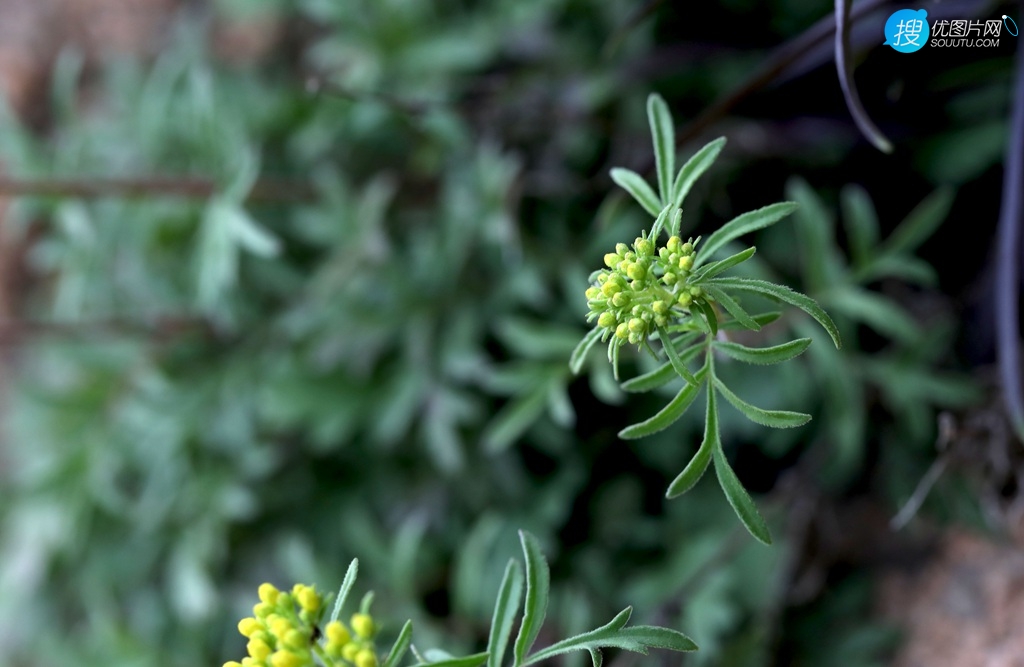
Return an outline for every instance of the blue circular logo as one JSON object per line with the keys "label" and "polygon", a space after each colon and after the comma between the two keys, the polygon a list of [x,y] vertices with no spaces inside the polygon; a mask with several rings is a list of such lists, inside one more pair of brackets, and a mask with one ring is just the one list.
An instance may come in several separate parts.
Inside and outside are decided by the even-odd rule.
{"label": "blue circular logo", "polygon": [[930,30],[927,20],[927,12],[923,9],[916,10],[904,9],[895,12],[887,19],[884,30],[886,40],[883,44],[891,46],[895,50],[902,53],[910,53],[921,49],[928,41]]}
{"label": "blue circular logo", "polygon": [[[1002,19],[1004,24],[1008,31],[1014,36],[1018,36],[1018,29],[1016,24],[1014,20],[1006,15],[1002,15]],[[1010,24],[1014,25],[1011,31]],[[1006,22],[1009,21],[1009,23]]]}

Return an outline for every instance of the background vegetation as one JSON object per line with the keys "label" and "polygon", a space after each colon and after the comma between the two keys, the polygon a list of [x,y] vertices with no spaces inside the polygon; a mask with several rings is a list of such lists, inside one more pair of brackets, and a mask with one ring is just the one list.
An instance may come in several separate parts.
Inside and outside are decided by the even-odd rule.
{"label": "background vegetation", "polygon": [[[9,204],[3,241],[20,247],[25,281],[15,324],[27,332],[8,348],[0,494],[0,649],[7,665],[199,665],[235,658],[244,643],[233,628],[262,580],[338,585],[351,558],[360,558],[360,586],[376,589],[375,618],[415,621],[418,643],[469,653],[484,643],[495,592],[522,527],[538,538],[552,565],[552,609],[538,646],[600,624],[630,604],[636,621],[681,629],[702,649],[671,661],[690,665],[881,664],[899,642],[894,629],[872,614],[872,575],[880,555],[911,563],[943,521],[1000,530],[1000,510],[1016,496],[1014,463],[994,471],[989,456],[1017,457],[994,381],[990,249],[999,212],[1015,41],[990,49],[934,49],[907,56],[878,46],[888,3],[858,22],[852,34],[861,98],[897,150],[884,156],[859,135],[842,100],[828,39],[805,48],[807,31],[831,16],[832,2],[724,0],[709,7],[616,0],[306,0],[299,3],[237,0],[185,11],[158,58],[89,63],[68,50],[54,63],[47,123],[31,128],[8,112],[0,129],[5,174],[54,189]],[[731,216],[785,198],[801,203],[798,215],[756,236],[758,270],[817,298],[836,318],[846,346],[838,353],[808,318],[788,313],[758,344],[794,333],[816,339],[799,361],[765,370],[721,363],[728,385],[759,406],[797,408],[816,417],[804,428],[767,433],[727,407],[720,412],[725,449],[771,525],[776,547],[749,538],[714,484],[705,481],[680,500],[665,501],[664,490],[700,444],[701,410],[644,441],[621,442],[617,431],[656,412],[667,396],[621,394],[597,353],[580,379],[570,375],[567,357],[585,331],[587,277],[617,241],[633,239],[649,219],[607,176],[610,166],[652,171],[644,100],[659,91],[672,109],[683,159],[716,135],[730,140],[720,159],[687,197],[683,234],[707,234]],[[904,537],[893,538],[886,526],[936,458],[937,416],[941,411],[976,437],[950,447],[952,463]],[[273,51],[241,63],[213,52],[215,28],[258,16],[278,31]],[[945,3],[949,15],[989,18],[1010,11],[1011,3]],[[624,368],[647,370],[647,360],[624,354]]]}

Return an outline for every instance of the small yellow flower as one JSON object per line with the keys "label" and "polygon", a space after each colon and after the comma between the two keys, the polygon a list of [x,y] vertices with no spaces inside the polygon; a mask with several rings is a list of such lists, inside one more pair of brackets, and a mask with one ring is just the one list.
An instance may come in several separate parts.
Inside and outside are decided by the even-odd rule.
{"label": "small yellow flower", "polygon": [[248,652],[251,657],[257,660],[264,660],[271,654],[272,650],[268,644],[261,639],[253,639],[248,642],[247,647]]}
{"label": "small yellow flower", "polygon": [[367,614],[357,613],[352,615],[351,620],[351,627],[360,638],[367,639],[372,637],[375,631],[374,623],[371,616]]}
{"label": "small yellow flower", "polygon": [[295,597],[300,606],[306,611],[315,612],[320,609],[321,599],[318,593],[311,587],[305,587],[297,593]]}
{"label": "small yellow flower", "polygon": [[254,617],[247,617],[240,620],[237,627],[238,627],[239,633],[248,638],[253,636],[252,635],[263,627],[262,623]]}
{"label": "small yellow flower", "polygon": [[356,655],[359,653],[360,649],[359,645],[351,641],[342,648],[342,657],[349,662],[354,662]]}
{"label": "small yellow flower", "polygon": [[351,640],[351,636],[347,628],[340,621],[332,621],[326,625],[325,632],[329,643],[336,645],[340,648],[346,644]]}
{"label": "small yellow flower", "polygon": [[355,662],[357,667],[377,667],[377,658],[373,651],[367,649],[363,649],[356,655]]}
{"label": "small yellow flower", "polygon": [[303,661],[298,655],[290,651],[284,650],[279,650],[272,655],[269,662],[272,667],[300,667]]}
{"label": "small yellow flower", "polygon": [[275,604],[278,596],[280,592],[276,587],[269,583],[262,583],[258,589],[258,596],[261,601],[270,604]]}

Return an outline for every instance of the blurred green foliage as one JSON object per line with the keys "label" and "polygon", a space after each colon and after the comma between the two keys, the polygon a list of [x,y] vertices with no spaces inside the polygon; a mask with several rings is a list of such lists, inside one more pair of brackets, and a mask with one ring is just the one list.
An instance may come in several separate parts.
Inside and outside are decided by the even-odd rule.
{"label": "blurred green foliage", "polygon": [[[635,19],[635,2],[562,0],[289,2],[260,2],[298,32],[303,48],[261,67],[224,65],[208,54],[204,27],[184,22],[171,48],[152,63],[113,62],[85,83],[80,59],[65,53],[53,74],[52,131],[40,137],[5,114],[0,145],[10,172],[37,178],[160,175],[211,177],[218,187],[207,201],[183,197],[18,199],[8,212],[8,240],[26,247],[32,287],[22,296],[24,317],[58,326],[18,346],[5,403],[0,521],[0,648],[7,665],[191,665],[216,663],[242,652],[235,626],[259,581],[307,581],[333,589],[356,556],[382,619],[414,619],[418,641],[464,654],[483,649],[493,602],[519,527],[535,534],[553,562],[551,606],[537,646],[596,626],[631,604],[638,621],[685,630],[702,648],[686,664],[767,665],[787,582],[786,507],[777,497],[762,503],[781,544],[769,551],[738,532],[728,504],[705,483],[676,503],[662,503],[663,490],[696,449],[702,416],[694,413],[633,448],[615,438],[621,427],[653,413],[678,386],[625,402],[605,364],[592,362],[585,381],[573,382],[565,361],[584,330],[586,276],[604,252],[646,222],[604,178],[607,163],[627,164],[646,150],[643,104],[648,81],[627,74],[656,48],[658,21]],[[764,232],[757,244],[771,262],[749,262],[750,277],[773,277],[846,314],[838,323],[849,348],[871,354],[870,362],[837,354],[820,339],[794,368],[748,369],[723,362],[720,373],[739,394],[759,404],[793,405],[820,416],[809,429],[761,435],[732,410],[720,415],[728,455],[751,453],[771,469],[754,490],[765,492],[792,453],[839,452],[828,478],[836,494],[865,470],[863,451],[879,438],[927,461],[935,406],[962,404],[970,389],[932,371],[949,357],[951,317],[928,323],[925,344],[908,340],[918,315],[883,290],[927,278],[929,266],[911,256],[922,235],[889,236],[889,273],[879,272],[869,200],[860,191],[843,192],[850,260],[836,246],[833,217],[806,185],[788,195],[803,202],[798,245],[792,231]],[[692,193],[682,231],[699,233],[703,208],[731,209],[725,187],[739,177],[727,174]],[[311,184],[290,194],[301,202],[249,202],[270,177]],[[821,334],[793,316],[759,342]],[[807,24],[802,4],[785,2],[777,22],[787,31]],[[697,86],[716,91],[736,79],[692,70]],[[949,196],[940,190],[927,222],[907,225],[920,231],[938,224]],[[871,387],[882,387],[886,418],[873,425]],[[651,361],[630,355],[622,364],[643,373]],[[224,11],[256,11],[253,4],[224,1]],[[737,67],[751,54],[735,54],[718,63]],[[893,277],[892,264],[915,267]],[[400,627],[383,627],[386,642]]]}

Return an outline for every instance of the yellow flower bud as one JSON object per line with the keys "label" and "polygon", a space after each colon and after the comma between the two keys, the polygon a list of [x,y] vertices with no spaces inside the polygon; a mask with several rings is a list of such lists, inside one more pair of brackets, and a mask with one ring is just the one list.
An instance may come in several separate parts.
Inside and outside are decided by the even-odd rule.
{"label": "yellow flower bud", "polygon": [[275,604],[279,593],[278,589],[270,583],[264,583],[259,586],[258,591],[259,599],[263,602],[270,604]]}
{"label": "yellow flower bud", "polygon": [[267,625],[270,629],[272,634],[278,638],[282,638],[295,627],[292,622],[286,618],[277,614],[272,614],[266,618]]}
{"label": "yellow flower bud", "polygon": [[671,236],[666,245],[666,246],[671,253],[679,252],[681,241],[680,237],[676,236]]}
{"label": "yellow flower bud", "polygon": [[603,295],[600,289],[596,287],[590,287],[586,290],[585,295],[588,300],[593,300],[598,298]]}
{"label": "yellow flower bud", "polygon": [[247,638],[252,636],[252,635],[263,627],[261,623],[256,618],[248,617],[240,620],[237,627],[240,633]]}
{"label": "yellow flower bud", "polygon": [[655,314],[659,315],[663,315],[668,312],[668,306],[663,300],[657,300],[652,305],[652,309]]}
{"label": "yellow flower bud", "polygon": [[628,246],[624,243],[617,243],[615,250],[617,254],[621,256],[625,256],[625,255],[629,250]]}
{"label": "yellow flower bud", "polygon": [[356,655],[360,652],[360,647],[357,643],[351,642],[342,647],[342,657],[349,662],[354,662]]}
{"label": "yellow flower bud", "polygon": [[634,246],[638,255],[642,257],[647,257],[654,254],[654,245],[650,240],[638,238]]}
{"label": "yellow flower bud", "polygon": [[265,660],[270,655],[272,651],[269,645],[261,639],[251,639],[247,645],[247,649],[250,656],[257,660]]}
{"label": "yellow flower bud", "polygon": [[286,650],[280,650],[272,654],[269,661],[272,667],[300,667],[303,661],[297,654]]}
{"label": "yellow flower bud", "polygon": [[302,609],[311,612],[316,612],[320,607],[321,603],[321,599],[318,593],[311,587],[306,587],[295,596]]}
{"label": "yellow flower bud", "polygon": [[628,324],[628,330],[633,333],[639,334],[643,334],[646,329],[646,323],[642,319],[638,318],[632,318]]}
{"label": "yellow flower bud", "polygon": [[693,265],[693,259],[692,255],[687,255],[680,258],[678,264],[679,268],[683,270],[687,271],[691,269]]}
{"label": "yellow flower bud", "polygon": [[627,323],[620,323],[617,327],[615,333],[616,336],[621,339],[627,339],[629,335],[629,331]]}
{"label": "yellow flower bud", "polygon": [[286,632],[282,640],[285,646],[295,649],[299,649],[303,648],[307,645],[309,638],[306,633],[298,629],[291,629]]}
{"label": "yellow flower bud", "polygon": [[671,286],[677,282],[677,275],[671,272],[666,272],[662,278],[662,280],[666,285]]}
{"label": "yellow flower bud", "polygon": [[600,315],[598,321],[598,325],[605,328],[614,328],[616,325],[616,318],[614,314],[610,312],[606,311]]}
{"label": "yellow flower bud", "polygon": [[326,625],[325,632],[329,643],[340,647],[350,642],[351,636],[347,628],[341,623],[337,621],[332,621]]}
{"label": "yellow flower bud", "polygon": [[607,297],[612,297],[616,293],[621,291],[622,289],[618,282],[612,281],[608,281],[602,286],[601,290],[603,294]]}
{"label": "yellow flower bud", "polygon": [[694,286],[689,289],[691,295],[695,297],[698,297],[702,295],[702,291],[701,287],[697,286]]}
{"label": "yellow flower bud", "polygon": [[680,306],[684,307],[688,307],[692,304],[692,299],[691,295],[687,292],[683,292],[679,294],[677,301]]}
{"label": "yellow flower bud", "polygon": [[608,253],[604,255],[604,261],[606,265],[610,268],[614,268],[622,261],[622,257],[617,254],[613,253]]}
{"label": "yellow flower bud", "polygon": [[619,292],[613,296],[612,300],[612,304],[616,307],[623,307],[628,305],[630,296],[624,292]]}
{"label": "yellow flower bud", "polygon": [[357,613],[352,615],[350,622],[353,631],[360,637],[364,639],[368,639],[372,637],[375,631],[374,623],[371,616],[367,614]]}
{"label": "yellow flower bud", "polygon": [[274,611],[274,605],[264,602],[260,602],[253,607],[253,613],[256,618],[265,618]]}
{"label": "yellow flower bud", "polygon": [[627,275],[634,280],[643,280],[646,275],[646,270],[644,266],[638,262],[630,265],[627,271]]}
{"label": "yellow flower bud", "polygon": [[694,245],[691,242],[683,243],[680,249],[680,252],[685,255],[691,255],[694,251]]}
{"label": "yellow flower bud", "polygon": [[362,649],[356,656],[355,662],[357,667],[377,667],[377,659],[375,654],[370,649]]}

